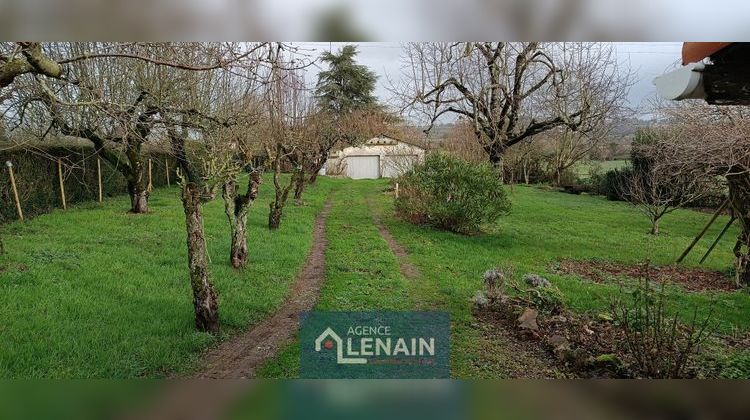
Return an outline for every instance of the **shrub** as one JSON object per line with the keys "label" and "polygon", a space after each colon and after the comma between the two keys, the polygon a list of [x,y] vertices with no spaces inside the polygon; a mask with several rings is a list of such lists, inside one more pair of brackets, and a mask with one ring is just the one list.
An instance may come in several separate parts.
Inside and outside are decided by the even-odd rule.
{"label": "shrub", "polygon": [[471,163],[441,152],[429,154],[424,162],[399,178],[401,192],[395,203],[396,212],[402,218],[412,223],[429,225],[459,233],[468,234],[477,232],[482,224],[494,222],[509,210],[510,205],[498,175],[489,165]]}
{"label": "shrub", "polygon": [[618,169],[613,169],[606,172],[595,179],[592,179],[592,183],[596,181],[597,193],[604,196],[609,200],[614,201],[625,201],[624,191],[623,188],[629,181],[632,176],[632,169],[629,167]]}
{"label": "shrub", "polygon": [[623,350],[632,358],[642,374],[649,378],[682,378],[686,368],[697,354],[701,345],[706,338],[711,314],[701,321],[697,320],[697,306],[694,310],[691,323],[685,325],[678,321],[678,314],[670,312],[668,298],[663,285],[654,287],[647,274],[629,295],[630,300],[614,299],[611,305],[615,321],[624,334]]}

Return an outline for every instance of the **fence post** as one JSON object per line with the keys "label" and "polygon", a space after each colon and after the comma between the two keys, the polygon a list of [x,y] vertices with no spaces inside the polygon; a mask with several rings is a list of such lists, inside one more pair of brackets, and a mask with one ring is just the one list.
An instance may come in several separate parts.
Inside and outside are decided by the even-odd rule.
{"label": "fence post", "polygon": [[399,184],[397,181],[395,184],[395,198],[397,199],[399,196]]}
{"label": "fence post", "polygon": [[149,192],[152,191],[153,187],[152,180],[152,160],[150,157],[148,160],[148,185],[147,189]]}
{"label": "fence post", "polygon": [[165,158],[166,176],[166,178],[167,186],[170,187],[170,174],[169,170],[168,159]]}
{"label": "fence post", "polygon": [[101,203],[103,200],[103,189],[102,185],[101,168],[101,162],[100,158],[97,157],[97,167],[98,189],[98,201]]}
{"label": "fence post", "polygon": [[63,178],[62,167],[61,159],[58,158],[57,162],[58,166],[58,178],[59,182],[60,190],[62,204],[64,211],[66,208],[66,202],[64,186]]}
{"label": "fence post", "polygon": [[16,210],[19,218],[22,222],[24,220],[23,213],[21,207],[14,175],[12,162],[7,160],[6,165],[8,167],[10,179],[16,207]]}

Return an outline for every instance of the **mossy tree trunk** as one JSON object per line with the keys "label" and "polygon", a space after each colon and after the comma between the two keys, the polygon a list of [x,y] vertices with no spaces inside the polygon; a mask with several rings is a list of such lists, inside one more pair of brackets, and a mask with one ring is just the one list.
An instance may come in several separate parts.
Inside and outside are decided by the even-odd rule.
{"label": "mossy tree trunk", "polygon": [[305,172],[301,169],[295,173],[294,188],[294,198],[297,203],[300,203],[306,186]]}
{"label": "mossy tree trunk", "polygon": [[187,237],[188,261],[195,316],[195,325],[197,330],[215,334],[219,332],[219,317],[218,298],[210,278],[202,216],[202,188],[194,182],[188,182],[183,186],[182,195],[182,201],[185,214]]}
{"label": "mossy tree trunk", "polygon": [[253,171],[249,177],[247,190],[245,194],[238,194],[236,179],[231,179],[224,183],[222,190],[222,195],[225,205],[225,212],[229,222],[231,234],[230,263],[235,268],[241,268],[247,265],[248,258],[247,229],[247,215],[252,204],[258,196],[259,186],[261,182],[261,175],[259,171]]}
{"label": "mossy tree trunk", "polygon": [[282,217],[284,207],[286,203],[289,193],[300,170],[299,166],[295,168],[289,181],[286,185],[282,185],[281,176],[283,149],[279,143],[276,148],[276,152],[274,160],[274,169],[273,178],[275,193],[274,201],[270,203],[270,208],[268,222],[268,229],[275,230],[279,228]]}
{"label": "mossy tree trunk", "polygon": [[219,306],[218,297],[212,283],[208,262],[202,214],[202,203],[211,199],[212,194],[208,194],[204,185],[202,185],[200,177],[187,157],[185,150],[185,140],[187,136],[185,132],[181,136],[171,126],[168,131],[173,153],[181,169],[182,194],[181,195],[185,218],[187,238],[189,277],[193,296],[195,324],[197,330],[217,334],[219,330]]}

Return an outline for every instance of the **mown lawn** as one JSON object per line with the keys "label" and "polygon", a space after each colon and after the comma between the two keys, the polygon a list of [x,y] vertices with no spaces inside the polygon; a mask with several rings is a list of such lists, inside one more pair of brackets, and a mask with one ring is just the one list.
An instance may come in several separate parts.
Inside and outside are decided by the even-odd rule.
{"label": "mown lawn", "polygon": [[593,161],[577,164],[574,168],[579,177],[584,178],[584,179],[589,177],[591,168],[595,166],[599,167],[603,173],[613,169],[618,169],[622,168],[628,164],[628,160],[618,159],[619,160],[599,161]]}
{"label": "mown lawn", "polygon": [[[326,253],[326,278],[315,310],[335,311],[414,310],[416,305],[413,287],[400,273],[397,260],[373,223],[372,214],[366,200],[388,185],[380,181],[348,181],[332,194],[333,204],[326,226],[328,245]],[[299,376],[299,341],[285,347],[276,358],[267,363],[259,373],[259,377],[280,378],[293,378]]]}
{"label": "mown lawn", "polygon": [[[662,223],[663,235],[649,236],[647,219],[631,206],[588,195],[576,196],[522,185],[509,190],[513,210],[478,236],[463,236],[405,223],[393,215],[393,200],[386,180],[360,181],[322,179],[307,192],[304,206],[288,205],[280,232],[268,232],[265,226],[271,183],[265,182],[250,217],[251,266],[243,271],[232,270],[227,263],[229,240],[221,200],[206,205],[206,230],[214,277],[220,296],[224,337],[266,316],[280,303],[309,250],[314,219],[329,192],[334,204],[327,224],[326,278],[316,310],[445,310],[451,314],[453,376],[464,378],[501,377],[507,373],[480,356],[496,349],[481,336],[471,314],[471,296],[482,287],[482,273],[493,266],[512,266],[516,277],[532,272],[545,276],[564,292],[567,305],[575,310],[596,313],[607,310],[611,294],[620,292],[615,284],[597,284],[574,276],[556,274],[555,262],[562,258],[599,259],[635,264],[649,259],[656,264],[671,264],[711,215],[687,210],[669,214]],[[154,191],[150,216],[126,215],[127,196],[82,206],[3,227],[7,254],[0,256],[0,341],[0,377],[151,377],[194,370],[199,352],[214,341],[209,335],[194,332],[190,289],[187,281],[183,218],[177,188]],[[713,300],[720,333],[745,332],[750,329],[750,296],[746,293],[689,293],[675,287],[669,289],[684,314],[698,304],[703,314]],[[399,271],[398,262],[372,221],[373,211],[379,215],[423,275],[407,280]],[[288,345],[258,373],[264,377],[297,377],[299,370],[299,342]],[[729,273],[732,266],[733,227],[704,266]],[[698,260],[723,225],[723,216],[685,262],[696,267]],[[748,370],[740,366],[737,375]]]}
{"label": "mown lawn", "polygon": [[[210,335],[196,332],[193,323],[192,297],[187,274],[184,217],[177,188],[155,190],[150,199],[151,215],[131,215],[126,213],[129,201],[126,196],[106,200],[103,204],[91,203],[41,216],[25,223],[13,223],[2,227],[6,252],[0,259],[0,377],[104,378],[155,377],[194,369],[200,352],[215,341]],[[273,189],[270,177],[262,185],[260,195],[249,215],[250,266],[244,270],[233,270],[228,262],[229,242],[228,226],[220,197],[205,206],[205,227],[213,277],[220,296],[220,315],[224,338],[269,314],[279,305],[302,264],[311,245],[313,221],[336,181],[324,178],[307,190],[304,206],[287,205],[280,231],[270,233],[266,227],[268,207]]]}
{"label": "mown lawn", "polygon": [[[611,295],[620,291],[619,287],[611,284],[598,284],[572,276],[555,274],[555,261],[562,258],[599,259],[628,263],[638,263],[648,259],[657,264],[672,264],[711,215],[688,210],[676,211],[663,219],[663,234],[657,237],[648,234],[649,222],[635,209],[624,203],[610,202],[601,197],[583,195],[579,196],[516,185],[510,194],[513,205],[511,212],[483,234],[475,236],[463,236],[408,224],[393,216],[392,197],[374,193],[385,221],[398,241],[409,250],[412,259],[437,292],[431,296],[420,294],[451,313],[453,330],[452,349],[453,375],[460,377],[479,377],[493,375],[474,363],[482,350],[478,333],[472,326],[470,297],[482,287],[482,272],[494,266],[511,266],[517,278],[531,272],[545,276],[563,291],[568,306],[575,310],[595,313],[608,310]],[[712,300],[719,333],[729,333],[750,330],[750,295],[744,292],[724,293],[688,293],[676,288],[671,288],[678,308],[687,317],[697,304],[701,315],[706,313]],[[737,231],[733,228],[722,240],[705,264],[706,268],[730,272],[733,260],[731,251]],[[723,216],[710,229],[705,239],[697,245],[685,264],[694,267],[727,219]]]}
{"label": "mown lawn", "polygon": [[[317,310],[419,309],[446,310],[451,314],[453,376],[466,378],[501,377],[507,373],[500,367],[479,363],[481,352],[493,351],[492,344],[480,336],[471,313],[471,297],[482,285],[482,273],[493,266],[513,266],[515,277],[531,272],[544,275],[564,292],[567,305],[576,310],[596,313],[608,310],[611,295],[621,290],[613,284],[598,284],[572,276],[555,274],[555,261],[562,258],[603,259],[627,263],[638,263],[649,259],[656,264],[671,264],[711,215],[685,210],[668,215],[663,222],[664,233],[656,238],[648,234],[648,221],[635,209],[624,203],[611,202],[596,196],[577,196],[517,185],[510,193],[513,204],[512,212],[478,236],[464,236],[408,224],[393,216],[393,197],[386,192],[387,180],[348,182],[334,194],[334,207],[328,222],[329,248],[326,255],[327,277]],[[699,305],[703,314],[713,299],[720,333],[750,329],[750,296],[744,292],[710,294],[685,292],[676,287],[670,289],[686,317],[694,305]],[[378,213],[400,243],[408,249],[411,261],[421,270],[422,278],[406,281],[398,271],[397,261],[372,223],[372,212]],[[260,372],[264,377],[296,377],[299,366],[299,343],[293,343]],[[734,230],[727,234],[705,265],[709,269],[730,271]],[[694,266],[722,225],[723,217],[712,228],[687,261],[687,265]]]}

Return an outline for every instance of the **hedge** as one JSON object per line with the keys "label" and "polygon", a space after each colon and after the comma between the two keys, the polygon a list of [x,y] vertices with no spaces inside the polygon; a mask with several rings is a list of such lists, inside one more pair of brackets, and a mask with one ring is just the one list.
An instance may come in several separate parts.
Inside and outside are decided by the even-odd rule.
{"label": "hedge", "polygon": [[[0,173],[0,223],[17,219],[16,211],[8,169],[4,162],[12,161],[15,178],[24,218],[29,218],[49,212],[53,209],[62,207],[58,177],[57,158],[62,160],[66,201],[67,205],[98,199],[97,166],[97,157],[92,147],[76,147],[63,146],[29,149],[0,151],[0,162],[3,167]],[[103,197],[110,197],[127,193],[127,181],[117,169],[106,161],[101,159]],[[152,159],[152,183],[154,187],[167,185],[165,162],[169,162],[170,180],[173,184],[176,179],[174,161],[164,154],[152,153],[143,160]]]}

